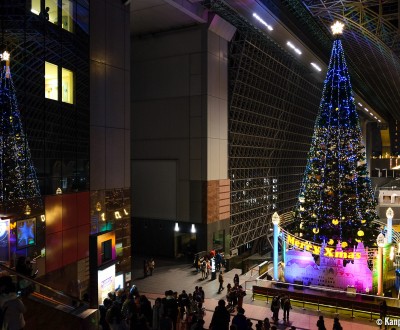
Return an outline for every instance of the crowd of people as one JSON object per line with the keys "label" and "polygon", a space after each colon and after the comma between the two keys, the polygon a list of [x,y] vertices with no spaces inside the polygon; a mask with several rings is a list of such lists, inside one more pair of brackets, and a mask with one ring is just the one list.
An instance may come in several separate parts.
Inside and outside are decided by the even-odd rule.
{"label": "crowd of people", "polygon": [[180,294],[171,290],[165,291],[165,296],[156,298],[153,307],[145,295],[139,293],[139,290],[135,287],[128,292],[121,290],[108,294],[108,298],[104,299],[103,305],[99,306],[100,316],[100,325],[102,330],[126,330],[130,329],[141,330],[201,330],[205,329],[220,330],[274,330],[277,326],[271,325],[268,318],[262,321],[260,319],[253,328],[253,321],[245,316],[245,310],[239,304],[235,305],[236,314],[231,318],[231,312],[225,300],[221,298],[216,307],[208,328],[205,328],[205,309],[203,306],[205,295],[203,287],[195,286],[193,293],[187,293],[184,289]]}
{"label": "crowd of people", "polygon": [[163,330],[199,330],[204,328],[204,318],[205,310],[203,306],[205,295],[202,287],[196,286],[193,293],[188,293],[184,290],[179,294],[170,290],[165,291],[165,296],[156,298],[153,307],[145,295],[139,293],[138,287],[134,287],[128,292],[124,290],[119,290],[114,293],[109,293],[107,298],[104,299],[103,304],[99,307],[100,317],[100,324],[103,330],[126,330],[130,329],[141,330],[148,330],[152,329]]}

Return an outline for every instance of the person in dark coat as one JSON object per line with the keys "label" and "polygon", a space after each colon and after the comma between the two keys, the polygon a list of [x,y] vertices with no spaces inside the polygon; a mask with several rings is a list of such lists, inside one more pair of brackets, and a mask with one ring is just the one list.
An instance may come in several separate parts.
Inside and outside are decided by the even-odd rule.
{"label": "person in dark coat", "polygon": [[224,300],[220,299],[218,302],[218,307],[217,305],[213,314],[210,326],[213,330],[228,330],[229,328],[230,318],[230,314],[226,308],[226,304]]}
{"label": "person in dark coat", "polygon": [[287,296],[285,296],[283,302],[283,307],[284,321],[289,321],[289,314],[291,307],[291,302],[289,297]]}
{"label": "person in dark coat", "polygon": [[335,316],[333,326],[333,330],[343,330],[343,329],[339,321],[339,319],[340,318],[336,317]]}
{"label": "person in dark coat", "polygon": [[238,330],[247,330],[248,325],[246,316],[243,314],[245,314],[245,310],[244,309],[239,307],[237,310],[237,314],[233,317],[232,321],[232,325],[237,327],[235,328]]}
{"label": "person in dark coat", "polygon": [[316,325],[317,325],[318,329],[319,330],[326,330],[325,324],[324,323],[324,319],[322,315],[320,315]]}
{"label": "person in dark coat", "polygon": [[280,302],[280,298],[279,296],[275,296],[272,301],[271,304],[271,310],[273,314],[273,318],[274,322],[277,322],[279,319]]}
{"label": "person in dark coat", "polygon": [[99,306],[99,310],[100,316],[99,325],[101,325],[103,330],[110,330],[110,327],[107,321],[106,320],[106,315],[108,310],[111,306],[112,304],[112,300],[108,298],[105,298],[103,301],[103,305],[101,305]]}

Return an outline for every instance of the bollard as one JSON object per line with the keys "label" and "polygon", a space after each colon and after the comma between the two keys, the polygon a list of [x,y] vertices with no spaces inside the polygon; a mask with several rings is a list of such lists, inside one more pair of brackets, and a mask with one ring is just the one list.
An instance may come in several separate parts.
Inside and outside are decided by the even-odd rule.
{"label": "bollard", "polygon": [[351,318],[355,318],[354,315],[354,306],[352,303],[352,313]]}

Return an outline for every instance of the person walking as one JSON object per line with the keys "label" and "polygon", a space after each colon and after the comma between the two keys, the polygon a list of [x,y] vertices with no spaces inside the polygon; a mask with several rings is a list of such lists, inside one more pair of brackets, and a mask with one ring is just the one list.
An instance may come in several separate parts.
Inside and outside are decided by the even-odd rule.
{"label": "person walking", "polygon": [[318,329],[319,330],[327,330],[324,323],[324,319],[322,315],[321,316],[320,314],[319,319],[316,324]]}
{"label": "person walking", "polygon": [[223,275],[223,271],[221,270],[219,274],[218,280],[219,282],[219,286],[218,293],[219,293],[223,290],[224,290],[223,284],[224,280]]}

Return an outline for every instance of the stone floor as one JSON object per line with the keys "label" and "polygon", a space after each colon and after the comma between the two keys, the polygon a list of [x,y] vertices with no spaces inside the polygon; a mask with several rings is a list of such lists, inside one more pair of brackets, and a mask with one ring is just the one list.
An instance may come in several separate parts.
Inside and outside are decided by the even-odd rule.
{"label": "stone floor", "polygon": [[[209,326],[213,311],[217,305],[218,300],[225,297],[225,293],[218,293],[219,281],[210,279],[202,280],[200,273],[196,273],[195,269],[188,262],[178,262],[175,260],[156,260],[156,267],[152,276],[143,277],[143,268],[138,266],[143,265],[143,258],[136,257],[134,261],[134,272],[132,275],[133,284],[137,286],[140,292],[146,295],[149,299],[153,300],[158,297],[163,297],[166,290],[173,290],[179,293],[183,290],[189,292],[193,292],[195,286],[202,286],[206,296],[205,303],[206,312],[205,319],[205,328]],[[319,315],[323,315],[325,320],[326,329],[332,329],[334,316],[338,316],[344,330],[363,330],[378,329],[376,322],[377,317],[373,315],[372,319],[359,317],[353,318],[349,314],[344,312],[337,314],[327,311],[319,312],[314,309],[304,309],[300,306],[294,305],[290,315],[290,320],[287,324],[280,320],[277,325],[279,329],[289,329],[294,326],[298,329],[317,329],[316,325]],[[240,283],[246,290],[247,294],[244,299],[244,303],[245,315],[249,318],[253,319],[253,329],[258,320],[262,320],[266,317],[271,318],[270,304],[263,300],[252,300],[252,285],[256,284],[259,285],[259,280],[256,279],[257,274],[250,271],[246,274],[241,275],[241,269],[234,269],[224,274],[224,284],[233,283],[233,278],[235,274],[240,274]]]}

